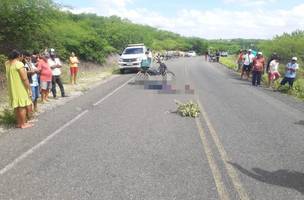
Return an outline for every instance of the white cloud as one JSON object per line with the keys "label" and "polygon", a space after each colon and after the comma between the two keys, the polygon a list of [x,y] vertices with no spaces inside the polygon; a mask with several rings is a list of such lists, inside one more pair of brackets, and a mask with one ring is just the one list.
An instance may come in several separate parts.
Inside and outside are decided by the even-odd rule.
{"label": "white cloud", "polygon": [[[278,34],[285,32],[290,32],[299,29],[304,29],[304,3],[288,10],[264,10],[261,8],[257,8],[248,12],[247,10],[241,11],[234,11],[222,9],[205,10],[187,9],[177,11],[176,15],[171,17],[166,17],[157,12],[148,10],[144,8],[127,9],[127,5],[134,2],[131,0],[114,0],[110,1],[104,0],[95,0],[99,4],[94,8],[87,8],[77,9],[73,11],[77,13],[82,12],[91,12],[105,16],[116,15],[130,20],[136,23],[144,24],[179,33],[186,36],[196,36],[206,38],[270,38]],[[227,3],[239,2],[244,3],[248,2],[248,0],[223,0]],[[276,0],[259,0],[255,2],[270,2]]]}
{"label": "white cloud", "polygon": [[224,0],[222,1],[226,4],[235,4],[245,6],[263,5],[271,3],[274,3],[278,0]]}

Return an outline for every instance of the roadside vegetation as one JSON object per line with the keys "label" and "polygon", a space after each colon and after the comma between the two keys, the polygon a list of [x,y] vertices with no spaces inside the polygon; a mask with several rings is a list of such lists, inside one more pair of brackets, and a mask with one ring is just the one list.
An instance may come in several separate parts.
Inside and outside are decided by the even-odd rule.
{"label": "roadside vegetation", "polygon": [[[273,87],[274,89],[286,94],[294,96],[302,100],[304,100],[304,71],[303,62],[299,61],[300,68],[297,73],[297,77],[293,87],[291,90],[287,85],[279,88],[282,77],[274,83]],[[224,65],[228,68],[233,70],[237,70],[237,65],[236,61],[237,59],[237,55],[231,55],[227,57],[221,57],[220,59],[220,63]],[[280,65],[279,70],[281,75],[284,76],[285,72],[285,66],[289,61],[287,55],[286,58],[283,58]],[[268,75],[265,73],[262,78],[262,81],[265,86],[269,85],[268,84]],[[304,48],[303,51],[304,53]]]}
{"label": "roadside vegetation", "polygon": [[240,49],[247,49],[252,48],[252,49],[256,48],[259,43],[264,41],[265,40],[253,39],[229,39],[231,40],[225,39],[219,39],[217,40],[209,40],[208,42],[209,46],[208,47],[210,51],[211,52],[213,53],[218,50],[221,51],[225,51],[229,53],[231,55],[233,55],[239,52]]}
{"label": "roadside vegetation", "polygon": [[237,68],[236,60],[236,56],[235,55],[231,55],[227,57],[220,57],[220,63],[224,65],[228,68],[234,70]]}
{"label": "roadside vegetation", "polygon": [[171,32],[161,30],[148,26],[135,24],[126,19],[122,19],[115,16],[107,17],[103,17],[92,14],[75,14],[65,11],[61,7],[50,0],[18,0],[14,1],[8,0],[1,0],[0,5],[0,53],[5,54],[13,48],[30,51],[45,49],[46,47],[55,48],[59,55],[63,58],[67,58],[72,51],[76,53],[82,60],[103,63],[105,59],[109,54],[121,52],[128,43],[143,43],[155,50],[194,50],[200,54],[207,50],[207,41],[199,38],[187,38]]}
{"label": "roadside vegetation", "polygon": [[0,113],[0,126],[5,126],[3,127],[9,128],[13,127],[16,123],[16,118],[14,113],[12,109],[8,108],[4,108]]}
{"label": "roadside vegetation", "polygon": [[259,49],[268,57],[274,52],[276,52],[280,57],[282,62],[287,62],[294,56],[298,57],[298,62],[302,69],[304,69],[303,68],[304,60],[304,31],[296,31],[288,35],[287,33],[286,33],[280,36],[276,36],[271,40],[264,41],[259,43],[258,45],[258,49]]}

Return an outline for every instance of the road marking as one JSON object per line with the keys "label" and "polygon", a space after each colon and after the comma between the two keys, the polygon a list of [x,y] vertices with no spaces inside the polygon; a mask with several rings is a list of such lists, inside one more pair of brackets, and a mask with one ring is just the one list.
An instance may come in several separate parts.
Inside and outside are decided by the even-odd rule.
{"label": "road marking", "polygon": [[112,96],[113,95],[122,88],[134,79],[134,77],[133,77],[127,81],[123,84],[107,95],[101,99],[97,102],[93,104],[93,106],[97,106],[107,99],[108,98]]}
{"label": "road marking", "polygon": [[238,194],[241,200],[249,200],[249,196],[247,195],[246,191],[242,185],[238,175],[234,168],[229,164],[226,162],[230,160],[227,153],[224,148],[224,147],[220,141],[219,137],[216,132],[212,124],[209,119],[208,115],[200,102],[198,97],[197,96],[197,101],[201,110],[201,113],[206,123],[209,130],[209,132],[212,137],[215,144],[216,145],[219,152],[222,160],[229,176],[230,177],[234,187]]}
{"label": "road marking", "polygon": [[[233,167],[226,162],[230,160],[227,153],[224,148],[212,124],[209,119],[208,115],[199,100],[198,91],[193,82],[191,81],[196,91],[196,100],[200,108],[202,116],[203,116],[204,120],[206,123],[209,130],[210,135],[212,136],[213,140],[216,145],[227,172],[232,182],[234,187],[238,194],[241,200],[249,200],[249,196],[247,195],[246,191],[242,185],[239,178],[237,173]],[[186,74],[186,79],[190,80],[188,76],[188,71]],[[185,67],[186,72],[187,71],[187,67]]]}
{"label": "road marking", "polygon": [[206,135],[203,129],[200,121],[199,118],[196,118],[196,124],[199,131],[199,132],[205,153],[207,157],[208,162],[214,179],[219,196],[219,199],[224,200],[229,200],[229,195],[227,192],[227,190],[223,181],[223,179],[219,169],[213,157],[213,154],[207,139],[206,136]]}
{"label": "road marking", "polygon": [[16,165],[29,156],[48,142],[62,131],[74,123],[88,112],[88,110],[86,110],[81,113],[58,129],[46,138],[36,145],[27,151],[17,158],[12,162],[4,167],[4,168],[0,170],[0,175],[2,175],[4,174],[16,166]]}

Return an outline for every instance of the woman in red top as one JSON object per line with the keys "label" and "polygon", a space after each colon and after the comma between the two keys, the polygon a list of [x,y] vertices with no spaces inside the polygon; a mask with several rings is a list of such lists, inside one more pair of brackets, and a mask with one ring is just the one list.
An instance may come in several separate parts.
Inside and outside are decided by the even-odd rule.
{"label": "woman in red top", "polygon": [[38,60],[37,67],[40,72],[40,84],[42,100],[42,104],[43,103],[49,100],[48,99],[49,92],[52,87],[52,71],[48,64],[47,59],[47,55],[40,55],[38,58]]}

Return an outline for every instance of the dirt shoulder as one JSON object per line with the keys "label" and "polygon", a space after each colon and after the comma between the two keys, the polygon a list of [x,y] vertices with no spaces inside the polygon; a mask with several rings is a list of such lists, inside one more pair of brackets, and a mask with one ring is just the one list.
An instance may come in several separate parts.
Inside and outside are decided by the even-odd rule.
{"label": "dirt shoulder", "polygon": [[[68,67],[65,63],[62,71],[62,77],[64,84],[65,91],[68,97],[64,98],[59,97],[58,99],[53,99],[51,93],[49,98],[50,102],[43,104],[39,103],[38,107],[39,111],[36,115],[36,117],[43,113],[53,109],[70,101],[82,95],[87,91],[99,85],[109,81],[119,76],[115,59],[111,58],[106,64],[102,66],[91,63],[83,63],[84,68],[80,68],[81,71],[79,72],[78,83],[75,85],[71,85],[69,82]],[[6,108],[8,108],[8,100],[7,91],[5,87],[0,89],[1,94],[0,101],[0,113]],[[7,129],[4,125],[0,125],[0,133],[4,133]],[[57,85],[58,92],[60,90]]]}

